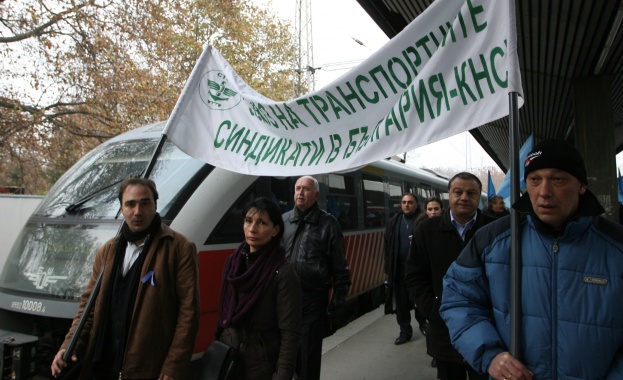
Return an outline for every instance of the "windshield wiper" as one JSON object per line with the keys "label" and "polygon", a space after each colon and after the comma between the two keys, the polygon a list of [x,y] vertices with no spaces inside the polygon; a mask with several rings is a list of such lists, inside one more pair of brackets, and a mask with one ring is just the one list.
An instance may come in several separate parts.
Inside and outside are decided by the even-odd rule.
{"label": "windshield wiper", "polygon": [[[128,177],[125,177],[109,185],[94,191],[78,200],[65,207],[65,209],[68,214],[72,214],[81,208],[83,204],[90,200],[100,193],[112,187],[117,185]],[[143,173],[141,172],[139,176]]]}

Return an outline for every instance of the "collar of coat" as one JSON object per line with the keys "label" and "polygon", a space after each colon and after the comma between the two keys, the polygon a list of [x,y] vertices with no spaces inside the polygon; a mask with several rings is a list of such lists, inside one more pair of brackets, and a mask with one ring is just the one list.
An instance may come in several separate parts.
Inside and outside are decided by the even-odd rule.
{"label": "collar of coat", "polygon": [[290,214],[289,221],[292,222],[296,222],[302,219],[309,223],[315,223],[318,221],[320,214],[320,210],[317,200],[309,209],[304,212],[299,209],[295,206],[292,213]]}

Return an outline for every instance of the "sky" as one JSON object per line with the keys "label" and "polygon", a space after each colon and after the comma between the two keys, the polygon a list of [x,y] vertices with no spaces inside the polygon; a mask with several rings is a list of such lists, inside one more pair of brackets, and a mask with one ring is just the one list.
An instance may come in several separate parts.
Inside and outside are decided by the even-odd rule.
{"label": "sky", "polygon": [[[321,67],[315,73],[315,89],[319,89],[328,84],[371,55],[390,40],[355,0],[311,0],[314,67]],[[407,163],[414,166],[433,168],[439,167],[460,170],[469,170],[480,167],[498,167],[495,163],[472,137],[469,133],[462,133],[407,153]],[[268,4],[280,18],[290,21],[294,32],[296,0],[254,0],[260,4]]]}

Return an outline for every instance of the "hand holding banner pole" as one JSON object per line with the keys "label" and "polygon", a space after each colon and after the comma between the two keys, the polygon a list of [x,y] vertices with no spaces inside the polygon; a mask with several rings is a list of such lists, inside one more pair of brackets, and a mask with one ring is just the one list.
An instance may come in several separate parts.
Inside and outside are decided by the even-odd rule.
{"label": "hand holding banner pole", "polygon": [[93,289],[85,305],[85,307],[77,325],[73,335],[71,338],[66,350],[61,357],[63,361],[69,365],[61,371],[61,378],[69,369],[73,363],[72,358],[73,352],[86,322],[94,306],[101,283],[104,271],[104,267],[102,267],[94,285]]}

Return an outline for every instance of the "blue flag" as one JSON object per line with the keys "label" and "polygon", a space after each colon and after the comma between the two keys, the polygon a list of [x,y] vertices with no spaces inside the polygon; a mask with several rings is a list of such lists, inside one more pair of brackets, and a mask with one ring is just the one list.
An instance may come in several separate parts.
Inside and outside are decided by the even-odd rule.
{"label": "blue flag", "polygon": [[[520,170],[519,174],[520,182],[520,189],[525,189],[526,187],[524,179],[524,162],[527,156],[533,148],[533,134],[531,134],[526,140],[520,149],[519,156]],[[510,182],[511,170],[509,169],[506,174],[505,177],[498,190],[497,195],[502,196],[506,201],[510,196]]]}
{"label": "blue flag", "polygon": [[493,184],[490,171],[488,171],[488,185],[487,196],[490,200],[491,196],[496,195],[494,184]]}

